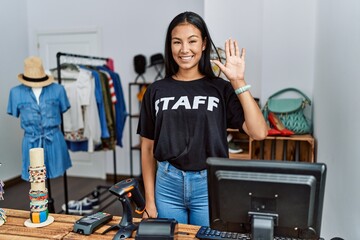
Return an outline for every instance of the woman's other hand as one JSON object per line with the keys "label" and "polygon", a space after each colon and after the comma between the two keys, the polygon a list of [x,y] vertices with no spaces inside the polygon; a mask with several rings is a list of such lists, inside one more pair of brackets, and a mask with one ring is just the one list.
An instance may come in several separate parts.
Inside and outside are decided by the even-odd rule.
{"label": "woman's other hand", "polygon": [[157,209],[155,205],[148,205],[146,206],[146,210],[143,214],[142,218],[157,218],[158,214]]}

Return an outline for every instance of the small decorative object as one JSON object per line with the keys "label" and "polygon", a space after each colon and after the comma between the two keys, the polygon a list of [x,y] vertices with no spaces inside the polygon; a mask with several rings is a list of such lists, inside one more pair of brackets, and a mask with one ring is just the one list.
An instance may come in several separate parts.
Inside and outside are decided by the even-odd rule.
{"label": "small decorative object", "polygon": [[140,76],[145,84],[145,79],[143,75],[146,71],[146,57],[144,55],[140,54],[134,56],[134,68],[136,73],[138,74],[135,80],[135,84]]}
{"label": "small decorative object", "polygon": [[138,93],[137,94],[137,98],[139,102],[142,102],[143,97],[147,89],[147,85],[145,84],[143,85],[142,85]]}
{"label": "small decorative object", "polygon": [[[0,226],[1,226],[5,223],[7,219],[6,215],[5,210],[4,211],[1,207],[0,210]],[[3,195],[4,193],[3,186],[4,188],[4,184],[2,180],[0,178],[0,200],[4,200]],[[1,167],[1,162],[0,165]]]}
{"label": "small decorative object", "polygon": [[[304,110],[307,105],[311,105],[311,100],[303,93],[299,90],[295,88],[285,88],[271,95],[268,99],[262,111],[264,116],[266,120],[268,120],[270,112],[274,113],[279,120],[283,124],[285,128],[291,131],[296,134],[306,134],[311,133],[311,124],[308,120],[304,114]],[[286,93],[287,92],[294,92],[302,96],[299,98],[278,98],[279,95]]]}
{"label": "small decorative object", "polygon": [[7,217],[4,209],[0,208],[0,226],[2,226],[5,222],[6,224],[7,218]]}
{"label": "small decorative object", "polygon": [[[5,193],[3,189],[4,185],[5,185],[1,179],[0,180],[0,200],[4,200],[4,196],[3,198],[4,193]],[[0,165],[1,167],[1,162]]]}
{"label": "small decorative object", "polygon": [[154,67],[157,73],[154,79],[154,81],[162,79],[163,77],[162,73],[164,68],[165,60],[164,62],[164,57],[162,53],[155,53],[157,54],[153,54],[150,58],[150,63],[149,67],[155,66]]}
{"label": "small decorative object", "polygon": [[46,174],[46,167],[44,164],[44,148],[31,148],[30,151],[30,156],[29,177],[29,181],[31,184],[31,188],[29,192],[30,204],[30,218],[25,221],[24,225],[28,227],[42,227],[51,224],[54,220],[53,216],[49,216],[48,207],[48,191],[45,186]]}
{"label": "small decorative object", "polygon": [[[211,60],[218,60],[222,63],[225,64],[226,62],[226,57],[225,50],[219,47],[215,48],[217,49],[211,49],[210,56]],[[221,74],[222,73],[220,69],[215,63],[211,63],[212,69],[215,75],[219,77],[226,78],[225,75]]]}

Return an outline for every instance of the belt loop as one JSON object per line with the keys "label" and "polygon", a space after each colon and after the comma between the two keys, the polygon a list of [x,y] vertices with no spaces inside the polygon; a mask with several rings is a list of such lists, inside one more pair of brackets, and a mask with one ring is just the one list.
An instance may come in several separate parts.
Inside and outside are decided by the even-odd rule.
{"label": "belt loop", "polygon": [[169,165],[170,165],[168,161],[163,162],[165,163],[165,164],[164,168],[166,172],[169,172]]}
{"label": "belt loop", "polygon": [[201,170],[200,173],[201,176],[206,176],[207,174],[207,169],[203,169],[205,170]]}

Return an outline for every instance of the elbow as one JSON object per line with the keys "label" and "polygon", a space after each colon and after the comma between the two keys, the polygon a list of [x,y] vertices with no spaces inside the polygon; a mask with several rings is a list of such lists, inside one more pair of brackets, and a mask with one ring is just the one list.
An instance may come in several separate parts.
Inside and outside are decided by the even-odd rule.
{"label": "elbow", "polygon": [[268,135],[268,128],[266,123],[265,123],[258,126],[254,127],[250,129],[249,128],[248,134],[252,139],[262,141],[260,140],[264,140]]}
{"label": "elbow", "polygon": [[263,140],[267,137],[268,133],[268,131],[269,130],[265,129],[266,130],[262,129],[251,135],[251,137],[255,140]]}

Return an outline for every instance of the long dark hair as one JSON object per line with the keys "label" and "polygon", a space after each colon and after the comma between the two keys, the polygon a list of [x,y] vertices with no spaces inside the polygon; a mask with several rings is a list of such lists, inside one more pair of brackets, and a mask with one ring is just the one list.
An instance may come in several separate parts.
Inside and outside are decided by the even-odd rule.
{"label": "long dark hair", "polygon": [[206,42],[206,47],[202,54],[199,64],[199,69],[200,73],[206,76],[211,78],[215,77],[210,61],[210,57],[211,47],[213,46],[216,51],[216,48],[210,36],[208,29],[204,20],[197,14],[193,12],[188,12],[188,11],[179,14],[173,19],[169,25],[166,36],[165,45],[165,74],[167,78],[177,73],[179,68],[178,64],[175,61],[172,55],[171,44],[171,38],[172,30],[178,25],[185,22],[191,24],[200,30],[201,34],[202,40]]}

